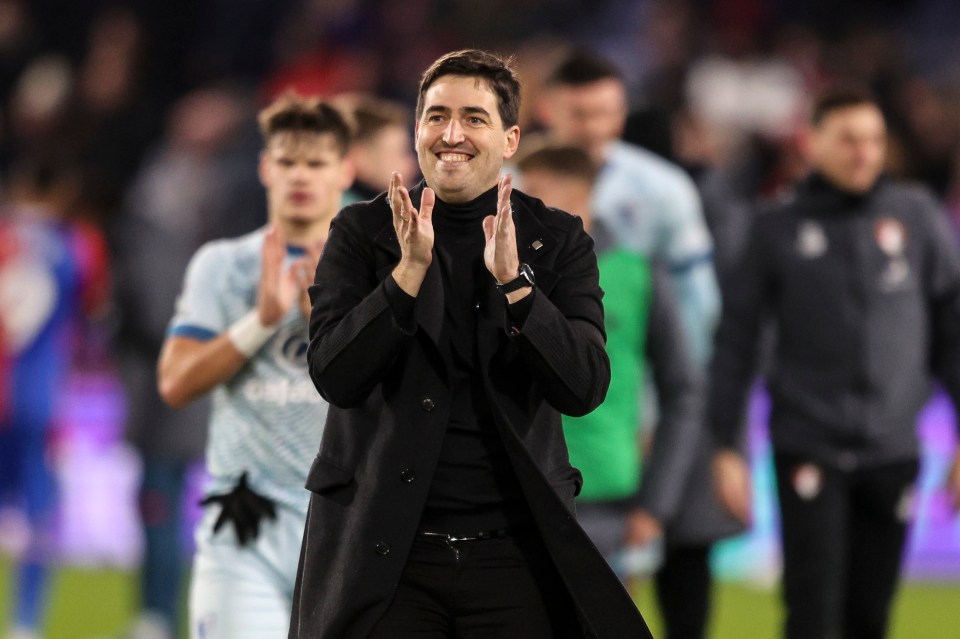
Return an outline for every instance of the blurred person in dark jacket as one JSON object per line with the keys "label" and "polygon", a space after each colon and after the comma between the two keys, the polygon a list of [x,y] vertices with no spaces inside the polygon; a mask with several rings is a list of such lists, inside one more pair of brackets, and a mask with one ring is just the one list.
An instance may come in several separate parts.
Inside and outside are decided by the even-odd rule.
{"label": "blurred person in dark jacket", "polygon": [[[822,94],[813,110],[809,149],[813,172],[788,196],[755,219],[744,257],[730,281],[712,363],[708,413],[717,446],[713,467],[720,498],[731,512],[746,522],[750,516],[749,471],[745,460],[735,449],[747,394],[753,380],[762,324],[771,320],[777,334],[768,386],[772,399],[770,425],[780,507],[784,566],[785,636],[789,639],[883,637],[897,585],[907,526],[911,522],[919,453],[915,421],[931,390],[931,377],[939,378],[955,405],[960,399],[960,256],[940,206],[926,190],[899,184],[883,176],[886,134],[884,117],[873,97],[862,89],[838,86]],[[960,490],[960,451],[947,480],[955,501]]]}

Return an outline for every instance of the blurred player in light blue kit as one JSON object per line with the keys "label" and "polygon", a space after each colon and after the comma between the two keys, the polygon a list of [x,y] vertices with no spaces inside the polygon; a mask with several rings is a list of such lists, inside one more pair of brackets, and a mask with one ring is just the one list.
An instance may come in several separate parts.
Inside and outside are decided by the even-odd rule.
{"label": "blurred player in light blue kit", "polygon": [[306,370],[307,320],[310,311],[306,288],[311,285],[322,245],[353,174],[346,159],[350,130],[338,111],[317,100],[285,95],[259,114],[265,144],[260,163],[260,178],[267,191],[268,227],[235,239],[216,241],[203,246],[192,259],[159,361],[159,391],[174,408],[212,390],[212,408],[206,464],[211,477],[204,516],[196,532],[197,547],[190,596],[190,635],[195,639],[285,638],[309,495],[303,486],[323,428],[327,406],[317,394]]}
{"label": "blurred player in light blue kit", "polygon": [[38,638],[45,605],[47,566],[54,551],[52,524],[57,505],[51,441],[55,439],[57,407],[82,336],[86,318],[105,310],[109,287],[106,246],[102,235],[95,227],[69,220],[76,197],[76,183],[68,169],[47,161],[30,161],[13,169],[10,181],[10,198],[0,213],[0,505],[11,496],[26,515],[30,535],[18,558],[16,598],[11,613],[13,625],[9,636],[16,639]]}

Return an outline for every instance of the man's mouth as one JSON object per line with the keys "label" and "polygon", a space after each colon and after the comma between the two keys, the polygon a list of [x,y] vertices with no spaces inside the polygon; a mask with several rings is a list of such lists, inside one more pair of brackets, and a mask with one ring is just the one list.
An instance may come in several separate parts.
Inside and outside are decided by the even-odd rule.
{"label": "man's mouth", "polygon": [[464,153],[448,152],[441,152],[437,154],[440,160],[446,163],[453,163],[466,162],[470,160],[472,156]]}
{"label": "man's mouth", "polygon": [[303,204],[310,201],[311,197],[309,193],[303,192],[295,192],[290,194],[289,199],[293,202],[297,204]]}

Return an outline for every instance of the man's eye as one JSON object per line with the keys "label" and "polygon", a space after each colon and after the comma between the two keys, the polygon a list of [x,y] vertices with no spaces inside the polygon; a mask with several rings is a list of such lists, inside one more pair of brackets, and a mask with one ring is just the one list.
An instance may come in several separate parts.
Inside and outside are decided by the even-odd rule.
{"label": "man's eye", "polygon": [[468,118],[468,123],[475,126],[481,126],[485,124],[485,121],[480,117],[475,116]]}
{"label": "man's eye", "polygon": [[444,119],[443,115],[435,114],[427,117],[427,122],[431,123],[435,123],[442,122]]}
{"label": "man's eye", "polygon": [[285,158],[281,158],[283,159],[278,160],[278,162],[281,166],[285,167],[289,167],[293,166],[294,162],[292,160]]}

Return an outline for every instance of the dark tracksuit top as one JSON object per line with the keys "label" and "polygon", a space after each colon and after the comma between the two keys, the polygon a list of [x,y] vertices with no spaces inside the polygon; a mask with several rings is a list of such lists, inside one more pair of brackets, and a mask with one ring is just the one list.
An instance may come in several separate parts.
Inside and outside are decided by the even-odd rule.
{"label": "dark tracksuit top", "polygon": [[777,337],[772,369],[766,379],[772,402],[770,428],[774,451],[804,456],[835,467],[849,469],[914,458],[919,454],[914,419],[929,396],[932,376],[938,377],[956,405],[960,396],[960,264],[955,237],[933,198],[927,192],[882,179],[868,193],[858,196],[836,190],[817,174],[802,182],[791,196],[756,218],[745,255],[731,279],[711,367],[708,418],[718,446],[734,448],[755,369],[761,323],[768,318],[774,321]]}

